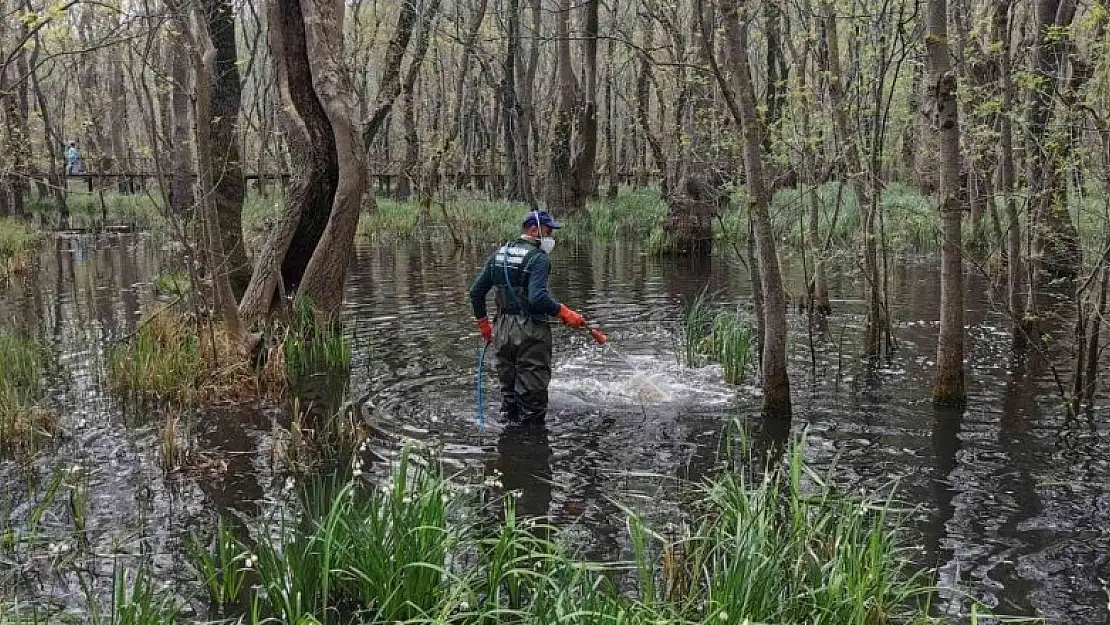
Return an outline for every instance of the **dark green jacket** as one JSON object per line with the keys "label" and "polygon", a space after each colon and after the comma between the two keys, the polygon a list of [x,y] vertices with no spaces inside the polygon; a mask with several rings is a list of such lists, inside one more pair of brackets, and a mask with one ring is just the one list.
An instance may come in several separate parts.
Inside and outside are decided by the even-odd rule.
{"label": "dark green jacket", "polygon": [[522,314],[536,318],[545,318],[558,312],[560,305],[550,294],[548,284],[551,263],[548,255],[540,250],[536,241],[520,238],[501,247],[488,259],[482,271],[471,285],[470,296],[475,318],[487,317],[486,297],[491,288],[497,287],[497,303],[500,314]]}

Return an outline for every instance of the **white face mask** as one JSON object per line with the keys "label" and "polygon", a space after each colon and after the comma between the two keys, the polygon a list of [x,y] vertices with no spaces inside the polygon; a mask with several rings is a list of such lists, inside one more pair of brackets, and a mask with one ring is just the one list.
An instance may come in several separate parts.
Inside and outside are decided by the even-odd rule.
{"label": "white face mask", "polygon": [[556,242],[554,238],[550,236],[540,238],[540,247],[541,251],[547,254],[551,254]]}

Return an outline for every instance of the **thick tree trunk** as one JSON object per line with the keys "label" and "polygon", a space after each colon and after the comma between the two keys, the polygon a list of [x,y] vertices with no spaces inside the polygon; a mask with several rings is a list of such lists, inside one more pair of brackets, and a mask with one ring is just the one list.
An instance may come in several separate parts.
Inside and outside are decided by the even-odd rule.
{"label": "thick tree trunk", "polygon": [[317,310],[331,317],[338,315],[343,299],[343,290],[347,267],[352,253],[361,200],[367,187],[367,176],[364,161],[364,150],[353,99],[354,87],[344,65],[342,24],[345,4],[342,0],[301,0],[307,47],[311,58],[312,84],[322,103],[333,132],[338,160],[338,182],[327,226],[305,272],[300,294],[309,297]]}
{"label": "thick tree trunk", "polygon": [[964,377],[964,317],[962,263],[962,208],[959,197],[960,185],[960,144],[957,102],[957,78],[951,67],[947,28],[947,0],[929,0],[925,43],[929,64],[934,123],[940,140],[940,159],[939,212],[941,221],[942,239],[940,324],[934,402],[943,405],[962,405],[966,400]]}
{"label": "thick tree trunk", "polygon": [[[219,31],[219,20],[213,20],[213,6],[206,6],[198,11],[197,22],[207,25],[206,31],[191,39],[195,47],[193,63],[196,78],[195,103],[199,226],[209,265],[214,309],[239,350],[237,356],[242,357],[248,350],[245,331],[236,306],[237,299],[233,289],[230,256],[224,246],[226,235],[222,233],[221,204],[226,198],[220,188],[227,147],[218,143],[227,138],[228,130],[222,127],[219,113],[228,103],[218,103],[221,97],[225,97],[218,72],[227,68],[220,67],[225,61],[219,38],[228,35]],[[182,28],[188,28],[187,19],[183,14],[179,20]],[[237,117],[238,99],[236,95],[233,111],[228,111]],[[230,139],[235,140],[233,125]],[[238,81],[234,89],[238,92]]]}
{"label": "thick tree trunk", "polygon": [[273,0],[268,1],[271,54],[275,64],[281,63],[281,71],[277,72],[294,176],[285,207],[295,206],[300,215],[296,230],[283,256],[281,270],[285,293],[293,294],[302,282],[305,271],[328,222],[338,181],[339,169],[335,138],[323,106],[313,87],[309,53],[305,37],[305,26],[301,12],[295,3]]}
{"label": "thick tree trunk", "polygon": [[578,83],[573,69],[570,48],[570,28],[571,0],[558,0],[555,41],[556,45],[555,80],[558,95],[552,123],[551,158],[544,193],[547,207],[557,214],[576,214],[582,207],[578,205],[572,175],[572,141],[574,134],[576,104],[578,100]]}
{"label": "thick tree trunk", "polygon": [[749,211],[756,244],[764,305],[764,335],[762,357],[763,413],[771,419],[790,419],[792,413],[786,353],[787,342],[786,302],[770,214],[770,191],[763,176],[762,130],[756,107],[755,93],[751,78],[746,27],[735,0],[721,0],[730,68],[735,87],[738,122],[742,129],[744,162],[749,198]]}
{"label": "thick tree trunk", "polygon": [[251,267],[247,259],[242,230],[242,209],[246,194],[246,186],[240,157],[238,129],[241,101],[240,74],[238,70],[234,15],[231,0],[203,0],[203,14],[214,53],[213,66],[208,76],[213,80],[209,88],[211,96],[211,145],[215,151],[210,154],[213,199],[223,254],[227,262],[225,270],[236,302],[244,294],[251,277]]}

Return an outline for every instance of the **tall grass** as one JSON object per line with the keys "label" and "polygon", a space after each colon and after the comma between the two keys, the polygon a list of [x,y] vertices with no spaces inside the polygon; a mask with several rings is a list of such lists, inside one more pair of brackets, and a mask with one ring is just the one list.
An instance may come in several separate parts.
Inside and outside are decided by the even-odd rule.
{"label": "tall grass", "polygon": [[0,217],[0,276],[4,276],[10,271],[21,268],[25,265],[28,254],[35,249],[42,239],[42,233],[28,223],[12,218]]}
{"label": "tall grass", "polygon": [[200,339],[195,330],[175,308],[164,307],[158,309],[142,321],[136,333],[126,342],[113,345],[108,350],[109,384],[113,391],[130,400],[153,399],[183,405],[193,404],[198,396],[203,363]]}
{"label": "tall grass", "polygon": [[[556,529],[517,516],[510,496],[503,501],[503,521],[496,527],[462,520],[459,495],[433,462],[421,463],[404,452],[383,487],[351,483],[329,484],[302,492],[303,516],[295,522],[259,529],[252,556],[242,544],[227,560],[237,562],[253,561],[259,585],[249,591],[250,614],[269,615],[284,623],[436,623],[465,625],[579,623],[810,623],[836,625],[931,622],[924,610],[930,588],[923,579],[909,572],[896,518],[886,497],[857,497],[838,492],[804,464],[803,442],[795,441],[783,470],[723,473],[704,482],[686,485],[696,498],[677,536],[665,537],[646,520],[628,512],[626,523],[635,556],[631,562],[604,565],[579,559]],[[631,583],[619,586],[613,581],[623,577]]]}
{"label": "tall grass", "polygon": [[749,320],[739,313],[723,312],[715,316],[708,336],[704,340],[702,348],[712,359],[721,364],[725,381],[731,384],[738,384],[743,382],[753,359],[753,332]]}
{"label": "tall grass", "polygon": [[681,318],[681,345],[684,364],[689,367],[700,367],[704,359],[703,347],[711,332],[713,320],[712,301],[706,289],[704,288],[697,293],[695,297],[686,301]]}
{"label": "tall grass", "polygon": [[0,335],[0,450],[7,448],[32,449],[38,439],[52,435],[57,426],[56,413],[44,405],[45,388],[44,379],[48,361],[48,350],[33,339],[4,335]]}

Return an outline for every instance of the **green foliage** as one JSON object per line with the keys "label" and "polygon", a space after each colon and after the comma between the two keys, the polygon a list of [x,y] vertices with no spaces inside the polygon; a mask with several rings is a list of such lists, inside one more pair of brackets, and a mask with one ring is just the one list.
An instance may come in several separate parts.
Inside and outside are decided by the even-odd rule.
{"label": "green foliage", "polygon": [[252,563],[249,552],[235,536],[229,523],[220,517],[213,537],[209,544],[205,544],[193,533],[187,544],[187,554],[195,571],[206,589],[211,603],[222,608],[226,608],[239,601],[246,582],[246,575]]}
{"label": "green foliage", "polygon": [[29,224],[13,218],[0,217],[0,275],[6,274],[14,265],[21,265],[29,252],[35,249],[42,240],[42,233]]}
{"label": "green foliage", "polygon": [[31,448],[38,439],[52,435],[57,426],[56,413],[43,405],[45,393],[44,380],[49,354],[45,347],[33,339],[4,335],[0,335],[0,449],[12,447]]}
{"label": "green foliage", "polygon": [[703,346],[710,335],[712,329],[713,319],[712,302],[706,288],[702,288],[694,298],[686,301],[681,319],[683,361],[686,366],[695,367],[702,365],[703,355]]}
{"label": "green foliage", "polygon": [[351,353],[349,341],[343,333],[341,324],[334,320],[319,318],[309,299],[302,297],[297,299],[293,318],[283,337],[282,344],[286,376],[291,385],[296,389],[302,390],[306,383],[313,377],[323,376],[329,378],[338,377],[341,387],[333,390],[336,397],[341,396],[346,389]]}
{"label": "green foliage", "polygon": [[154,289],[157,294],[182,297],[191,291],[191,282],[190,278],[186,272],[182,270],[175,270],[159,274],[154,281]]}
{"label": "green foliage", "polygon": [[135,334],[125,342],[112,345],[108,351],[109,385],[114,392],[128,399],[139,400],[151,398],[183,405],[191,404],[197,397],[203,363],[199,337],[187,327],[181,316],[169,308],[161,308],[145,319]]}
{"label": "green foliage", "polygon": [[729,384],[738,384],[742,382],[752,361],[753,337],[752,329],[748,320],[738,313],[718,313],[714,319],[709,334],[704,340],[700,350],[722,365],[724,378]]}
{"label": "green foliage", "polygon": [[133,570],[123,566],[117,561],[113,571],[112,600],[108,613],[102,613],[99,604],[90,588],[84,587],[88,609],[89,622],[93,625],[170,625],[177,622],[179,608],[157,591],[150,569],[145,565]]}
{"label": "green foliage", "polygon": [[580,560],[565,546],[556,529],[517,516],[511,496],[503,501],[503,522],[491,529],[484,522],[460,523],[458,489],[450,486],[435,462],[417,461],[406,450],[382,487],[322,481],[302,491],[303,518],[297,523],[259,529],[254,557],[238,542],[227,560],[252,564],[260,586],[250,591],[248,623],[257,623],[261,613],[285,623],[430,623],[480,625],[501,623],[540,624],[654,623],[695,624],[754,622],[866,625],[887,622],[930,622],[923,602],[930,589],[920,578],[909,574],[888,500],[844,495],[805,466],[802,440],[789,447],[787,464],[749,481],[744,475],[756,464],[750,457],[733,461],[746,467],[687,487],[695,495],[691,517],[667,538],[651,528],[647,521],[629,511],[625,520],[634,553],[631,584],[623,593],[613,582],[610,567]]}

